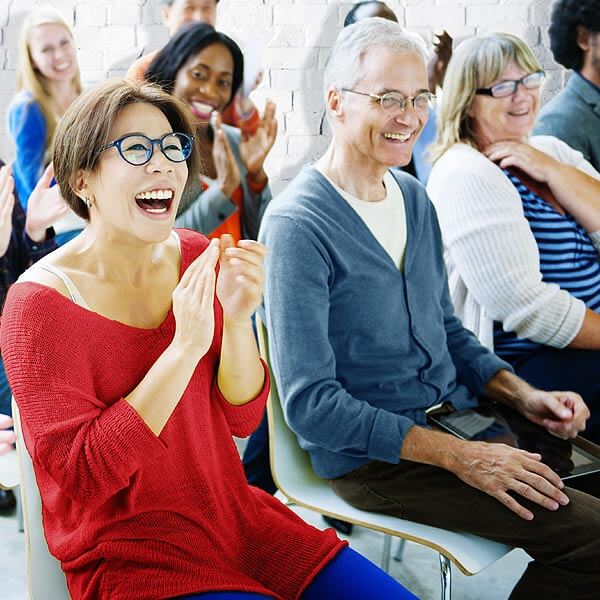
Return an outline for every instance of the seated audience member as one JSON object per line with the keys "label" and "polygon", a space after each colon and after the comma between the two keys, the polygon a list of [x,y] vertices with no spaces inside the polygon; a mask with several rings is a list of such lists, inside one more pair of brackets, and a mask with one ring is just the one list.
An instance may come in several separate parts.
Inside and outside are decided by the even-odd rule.
{"label": "seated audience member", "polygon": [[[23,209],[27,210],[30,195],[50,160],[49,155],[56,127],[65,111],[81,92],[80,74],[72,31],[58,11],[47,5],[32,10],[25,19],[20,34],[17,76],[17,94],[13,99],[8,110],[9,129],[15,145],[16,153],[13,168],[16,190]],[[71,211],[67,211],[54,226],[57,245],[63,245],[81,231],[84,222]]]}
{"label": "seated audience member", "polygon": [[510,366],[482,346],[454,315],[448,292],[436,214],[422,186],[409,175],[388,169],[406,163],[427,118],[431,95],[428,90],[425,49],[421,39],[392,22],[374,18],[351,25],[339,33],[324,71],[327,112],[334,133],[329,149],[314,165],[307,166],[266,211],[259,239],[267,246],[265,304],[273,370],[288,422],[310,454],[314,469],[341,496],[354,506],[445,528],[466,531],[524,548],[533,558],[514,591],[512,599],[588,599],[600,586],[600,500],[562,484],[558,476],[540,461],[541,456],[499,444],[463,440],[426,427],[426,408],[446,401],[458,408],[474,406],[483,394],[504,403],[563,437],[573,437],[583,429],[589,412],[579,395],[571,392],[544,392],[514,375]]}
{"label": "seated audience member", "polygon": [[534,134],[555,136],[583,154],[584,158],[600,172],[600,0],[557,0],[553,7],[549,32],[550,44],[555,61],[566,68],[574,71],[564,89],[542,107],[534,130]]}
{"label": "seated audience member", "polygon": [[[432,110],[425,127],[413,147],[413,154],[408,164],[401,166],[403,170],[415,176],[425,185],[431,169],[431,163],[428,151],[428,147],[436,136],[436,124],[435,111]],[[448,62],[452,54],[452,37],[444,30],[441,34],[435,36],[434,43],[434,52],[428,64],[428,72],[429,88],[431,92],[435,93],[437,88],[441,87]],[[394,22],[398,22],[396,15],[385,3],[377,0],[369,0],[354,4],[346,16],[344,23],[345,27],[367,18],[380,17]]]}
{"label": "seated audience member", "polygon": [[[162,0],[162,11],[164,23],[168,27],[170,35],[174,36],[182,26],[191,23],[204,23],[216,27],[217,5],[219,0]],[[260,118],[258,111],[250,99],[244,96],[240,92],[224,111],[222,118],[224,123],[231,125],[251,134],[256,131]],[[145,55],[134,61],[128,70],[127,77],[138,80],[144,80],[148,68],[160,51],[156,50]]]}
{"label": "seated audience member", "polygon": [[[0,160],[0,311],[3,306],[9,288],[21,273],[35,261],[56,248],[54,232],[51,226],[67,209],[58,192],[58,187],[48,188],[52,177],[52,168],[48,168],[30,196],[27,218],[20,203],[14,196],[14,180],[11,174],[11,169]],[[7,381],[3,363],[0,356],[0,455],[10,451],[15,441],[15,436],[12,430],[11,391]],[[17,504],[12,490],[0,490],[0,512],[11,510]]]}
{"label": "seated audience member", "polygon": [[451,60],[445,81],[445,95],[441,106],[438,142],[433,154],[437,157],[427,188],[438,214],[443,237],[451,298],[463,323],[529,382],[544,389],[571,389],[581,394],[592,412],[585,436],[600,443],[600,381],[598,374],[600,335],[600,176],[581,154],[553,136],[530,136],[537,115],[543,72],[529,47],[520,39],[508,34],[485,34],[463,42]]}
{"label": "seated audience member", "polygon": [[180,98],[189,105],[196,119],[195,138],[203,156],[202,175],[196,180],[191,180],[176,222],[178,226],[191,228],[211,236],[231,233],[238,241],[242,237],[256,239],[259,224],[271,194],[263,164],[275,140],[277,129],[274,103],[268,102],[258,130],[253,136],[245,136],[237,129],[221,124],[220,115],[232,101],[242,81],[243,75],[243,56],[237,44],[229,37],[206,24],[192,24],[182,27],[157,56],[146,73],[147,80],[161,85],[166,91]]}
{"label": "seated audience member", "polygon": [[[415,598],[394,580],[339,541],[332,530],[322,532],[308,525],[273,497],[247,485],[232,436],[247,436],[261,419],[269,387],[267,371],[259,356],[250,319],[262,297],[264,247],[253,240],[235,243],[227,236],[211,242],[198,233],[171,228],[188,175],[195,176],[199,156],[193,150],[194,123],[185,104],[156,87],[113,79],[84,94],[66,112],[58,128],[54,156],[55,174],[67,203],[89,223],[81,235],[29,269],[9,291],[2,320],[1,341],[8,377],[21,413],[25,442],[31,455],[42,498],[44,530],[50,551],[62,564],[72,600],[107,600],[117,598],[229,598],[235,590],[240,598],[351,598]],[[90,115],[104,116],[90,124]]]}

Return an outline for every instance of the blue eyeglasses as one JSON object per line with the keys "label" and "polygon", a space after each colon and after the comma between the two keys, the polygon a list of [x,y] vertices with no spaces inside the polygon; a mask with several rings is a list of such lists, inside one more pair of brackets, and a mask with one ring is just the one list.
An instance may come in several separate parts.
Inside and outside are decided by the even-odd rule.
{"label": "blue eyeglasses", "polygon": [[111,147],[116,147],[121,157],[127,162],[132,165],[138,166],[143,165],[150,161],[154,152],[154,146],[157,145],[165,157],[172,162],[178,163],[187,160],[191,154],[194,141],[193,137],[184,133],[168,133],[157,139],[152,139],[142,134],[126,134],[118,139],[111,142],[100,148],[99,153]]}

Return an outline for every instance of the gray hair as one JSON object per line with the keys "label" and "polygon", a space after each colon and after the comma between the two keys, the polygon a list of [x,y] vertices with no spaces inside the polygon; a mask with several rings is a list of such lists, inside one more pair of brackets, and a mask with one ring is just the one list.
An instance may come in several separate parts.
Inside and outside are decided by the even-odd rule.
{"label": "gray hair", "polygon": [[412,53],[421,56],[426,66],[428,59],[428,53],[424,40],[418,35],[406,30],[398,23],[378,17],[374,17],[361,20],[342,29],[335,42],[326,63],[324,74],[324,92],[326,97],[329,87],[342,88],[352,88],[361,77],[361,67],[364,56],[369,48],[380,47],[398,54]]}

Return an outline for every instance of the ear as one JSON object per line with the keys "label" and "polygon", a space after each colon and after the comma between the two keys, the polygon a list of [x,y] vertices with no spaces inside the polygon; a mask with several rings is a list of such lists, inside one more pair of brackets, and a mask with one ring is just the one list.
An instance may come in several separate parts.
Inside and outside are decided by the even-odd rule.
{"label": "ear", "polygon": [[590,31],[582,25],[578,25],[576,29],[576,42],[579,47],[584,51],[588,51],[590,48]]}
{"label": "ear", "polygon": [[72,186],[73,190],[77,196],[81,198],[93,196],[89,182],[89,172],[80,168],[74,176],[72,182]]}
{"label": "ear", "polygon": [[341,92],[336,88],[332,87],[328,89],[326,100],[326,106],[328,110],[334,118],[339,119],[343,118],[343,106]]}

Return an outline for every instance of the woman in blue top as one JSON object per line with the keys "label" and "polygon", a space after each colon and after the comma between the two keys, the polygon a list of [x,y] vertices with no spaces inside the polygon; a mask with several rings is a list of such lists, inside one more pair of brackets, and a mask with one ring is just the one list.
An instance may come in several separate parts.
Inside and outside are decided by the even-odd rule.
{"label": "woman in blue top", "polygon": [[[29,197],[46,166],[50,161],[48,156],[57,124],[64,112],[81,93],[80,75],[72,31],[58,11],[47,6],[34,9],[27,17],[23,25],[19,45],[19,61],[17,73],[17,93],[8,110],[9,129],[16,146],[16,155],[13,167],[16,190],[25,212]],[[83,228],[83,222],[70,210],[55,226],[59,246],[73,237]]]}

